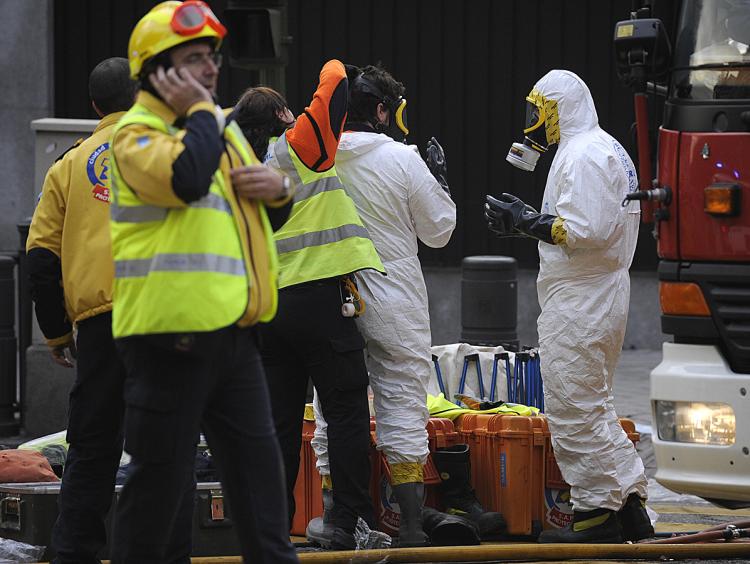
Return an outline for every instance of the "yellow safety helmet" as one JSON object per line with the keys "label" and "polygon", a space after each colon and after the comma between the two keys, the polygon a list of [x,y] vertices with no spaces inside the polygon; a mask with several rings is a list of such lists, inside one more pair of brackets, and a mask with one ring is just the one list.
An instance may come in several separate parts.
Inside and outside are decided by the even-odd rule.
{"label": "yellow safety helmet", "polygon": [[217,50],[226,34],[226,29],[219,21],[207,4],[199,0],[187,0],[183,2],[172,0],[157,4],[137,23],[131,34],[128,47],[128,55],[131,78],[138,79],[145,62],[156,55],[183,43],[202,38],[214,39]]}

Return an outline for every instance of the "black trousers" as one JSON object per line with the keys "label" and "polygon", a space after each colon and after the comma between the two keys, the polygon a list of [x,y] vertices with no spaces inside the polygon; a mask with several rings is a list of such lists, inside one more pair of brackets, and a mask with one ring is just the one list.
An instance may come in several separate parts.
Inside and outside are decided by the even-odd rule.
{"label": "black trousers", "polygon": [[100,562],[96,555],[106,543],[106,532],[104,521],[113,499],[115,477],[122,451],[123,387],[125,370],[115,348],[111,330],[112,313],[106,312],[78,323],[77,344],[78,354],[76,379],[70,394],[67,439],[69,446],[60,492],[58,518],[53,528],[51,541],[57,556],[54,562],[61,564],[73,563],[84,564]]}
{"label": "black trousers", "polygon": [[257,347],[255,330],[232,327],[209,333],[128,338],[117,341],[127,372],[125,387],[125,449],[132,457],[132,470],[125,482],[117,507],[112,552],[112,562],[133,564],[188,563],[191,550],[191,524],[194,501],[194,460],[200,430],[204,433],[216,462],[230,506],[244,561],[262,564],[284,564],[298,561],[288,535],[283,468],[272,421],[265,378]]}
{"label": "black trousers", "polygon": [[359,515],[372,527],[374,522],[371,498],[369,492],[370,471],[369,452],[369,411],[367,397],[368,379],[363,350],[366,345],[353,319],[341,316],[341,297],[338,278],[322,281],[289,287],[279,291],[279,311],[272,323],[261,326],[263,360],[268,380],[274,419],[284,461],[291,523],[295,507],[293,491],[298,472],[302,425],[308,380],[311,379],[317,389],[323,414],[328,424],[328,442],[334,502],[333,524],[352,533]]}

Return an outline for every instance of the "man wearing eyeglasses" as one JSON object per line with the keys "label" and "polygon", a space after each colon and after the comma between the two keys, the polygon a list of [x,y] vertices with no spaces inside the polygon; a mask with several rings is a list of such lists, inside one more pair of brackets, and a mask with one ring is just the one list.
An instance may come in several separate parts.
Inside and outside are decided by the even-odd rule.
{"label": "man wearing eyeglasses", "polygon": [[202,1],[161,2],[140,20],[132,32],[128,52],[132,76],[143,86],[133,108],[118,122],[113,134],[111,167],[113,191],[111,221],[115,274],[112,327],[127,373],[125,384],[125,448],[133,460],[117,506],[112,556],[116,563],[189,562],[195,481],[194,464],[197,440],[202,429],[216,461],[231,508],[243,558],[249,562],[284,563],[298,562],[288,536],[283,477],[279,448],[272,421],[264,372],[257,349],[256,322],[272,320],[276,312],[277,259],[272,230],[284,222],[291,206],[290,186],[280,175],[259,164],[240,128],[214,104],[220,61],[217,50],[227,31]]}

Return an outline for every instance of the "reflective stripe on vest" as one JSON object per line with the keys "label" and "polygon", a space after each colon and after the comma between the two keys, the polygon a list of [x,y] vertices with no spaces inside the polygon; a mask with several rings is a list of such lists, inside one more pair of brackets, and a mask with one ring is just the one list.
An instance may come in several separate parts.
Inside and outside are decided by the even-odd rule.
{"label": "reflective stripe on vest", "polygon": [[282,170],[289,175],[296,187],[294,198],[294,202],[297,203],[320,193],[343,188],[342,184],[337,176],[321,176],[307,185],[303,180],[298,172],[298,168],[293,162],[286,138],[285,136],[278,140],[281,141],[280,145],[284,150],[277,151],[277,159]]}
{"label": "reflective stripe on vest", "polygon": [[246,272],[243,260],[212,254],[156,254],[150,259],[140,259],[118,260],[115,265],[115,275],[119,278],[146,276],[151,272],[214,272],[240,276],[244,276]]}
{"label": "reflective stripe on vest", "polygon": [[[129,223],[144,223],[164,220],[169,210],[166,208],[148,205],[134,206],[122,206],[113,202],[110,212],[111,218],[115,221]],[[232,214],[231,206],[226,199],[216,194],[210,193],[202,198],[191,203],[188,207],[195,208],[201,208],[212,209],[224,212],[230,215]]]}
{"label": "reflective stripe on vest", "polygon": [[[113,305],[113,333],[116,338],[131,335],[176,332],[211,331],[234,324],[247,310],[249,281],[239,232],[228,196],[224,176],[219,172],[213,175],[208,195],[186,207],[164,208],[145,204],[124,181],[119,171],[114,149],[110,156],[112,187],[111,223],[113,252],[115,261],[115,281]],[[122,127],[138,123],[173,136],[177,131],[143,106],[136,104],[118,123],[113,132],[113,139]],[[231,143],[231,133],[225,137]]]}
{"label": "reflective stripe on vest", "polygon": [[277,241],[277,249],[279,253],[286,253],[295,251],[310,247],[318,246],[336,242],[351,237],[369,238],[369,234],[363,226],[355,225],[345,225],[340,227],[314,232],[307,233]]}
{"label": "reflective stripe on vest", "polygon": [[274,150],[280,169],[291,177],[296,187],[293,207],[287,222],[274,234],[280,262],[279,288],[315,280],[335,277],[365,269],[374,269],[384,273],[384,268],[366,229],[358,215],[355,207],[336,174],[335,167],[321,173],[310,170],[299,159],[287,142],[286,135],[282,135],[275,144]]}

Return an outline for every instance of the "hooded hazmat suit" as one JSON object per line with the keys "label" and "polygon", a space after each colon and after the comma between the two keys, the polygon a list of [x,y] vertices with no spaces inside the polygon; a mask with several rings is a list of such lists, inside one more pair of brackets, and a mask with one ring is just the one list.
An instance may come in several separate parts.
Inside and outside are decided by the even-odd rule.
{"label": "hooded hazmat suit", "polygon": [[[374,397],[378,445],[391,465],[401,463],[425,463],[428,453],[428,439],[425,427],[429,416],[426,406],[427,385],[431,374],[431,337],[426,286],[418,257],[418,239],[430,247],[440,248],[448,243],[456,222],[456,205],[435,179],[416,150],[385,135],[366,131],[346,131],[342,135],[336,156],[338,174],[370,235],[388,275],[363,271],[357,273],[359,291],[366,304],[366,312],[355,321],[367,343],[367,366]],[[328,474],[324,422],[316,409],[317,426],[313,445],[321,474]]]}
{"label": "hooded hazmat suit", "polygon": [[540,268],[537,285],[541,314],[538,320],[541,366],[545,387],[545,403],[555,456],[565,479],[571,486],[571,497],[575,511],[587,511],[599,508],[619,510],[630,492],[647,498],[647,484],[641,459],[619,424],[613,402],[613,377],[623,343],[629,305],[630,283],[628,272],[636,246],[640,218],[638,205],[621,206],[624,196],[638,187],[633,163],[621,145],[601,128],[590,91],[579,77],[569,71],[553,70],[539,80],[534,89],[558,104],[560,142],[547,179],[541,212],[558,216],[563,221],[567,240],[561,245],[539,242]]}

